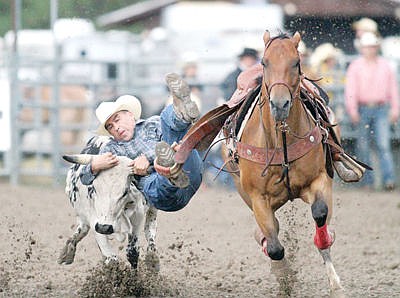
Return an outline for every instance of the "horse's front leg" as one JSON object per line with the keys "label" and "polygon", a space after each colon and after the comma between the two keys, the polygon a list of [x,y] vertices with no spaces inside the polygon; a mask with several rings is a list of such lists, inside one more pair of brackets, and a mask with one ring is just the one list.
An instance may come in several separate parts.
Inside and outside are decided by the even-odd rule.
{"label": "horse's front leg", "polygon": [[327,177],[322,177],[314,182],[306,196],[308,201],[311,203],[311,208],[312,216],[315,222],[316,229],[314,237],[314,244],[318,249],[323,259],[326,268],[330,286],[331,293],[340,294],[342,287],[340,283],[340,279],[336,272],[331,259],[330,252],[330,248],[334,241],[334,233],[329,232],[328,225],[332,212],[332,180],[326,181]]}
{"label": "horse's front leg", "polygon": [[342,289],[339,277],[336,272],[331,259],[330,252],[330,247],[334,241],[334,234],[329,232],[328,229],[327,219],[328,215],[328,207],[320,193],[317,193],[316,198],[314,202],[311,207],[313,217],[315,221],[316,225],[316,232],[314,238],[314,243],[318,249],[324,261],[326,268],[331,290],[333,292],[339,289]]}
{"label": "horse's front leg", "polygon": [[271,206],[269,198],[264,195],[260,195],[258,196],[252,197],[252,204],[254,215],[260,229],[260,231],[256,233],[256,240],[260,243],[263,248],[264,253],[268,255],[272,260],[282,260],[284,256],[284,249],[280,242],[278,238],[279,230],[279,222],[275,216],[274,211]]}

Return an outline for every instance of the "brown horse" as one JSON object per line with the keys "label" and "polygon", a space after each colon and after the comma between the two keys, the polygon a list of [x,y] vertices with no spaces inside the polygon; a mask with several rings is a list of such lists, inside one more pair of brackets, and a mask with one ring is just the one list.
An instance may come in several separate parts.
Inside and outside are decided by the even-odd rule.
{"label": "brown horse", "polygon": [[[297,31],[292,37],[284,34],[271,38],[268,30],[264,35],[265,50],[262,58],[263,74],[260,94],[255,107],[242,132],[240,141],[237,142],[238,162],[237,168],[239,175],[233,175],[238,191],[246,203],[253,210],[259,229],[259,240],[264,252],[273,260],[284,260],[284,249],[278,238],[279,228],[279,223],[274,213],[289,200],[300,198],[305,202],[311,205],[311,211],[316,227],[314,242],[322,256],[327,269],[331,292],[340,291],[341,285],[330,258],[330,247],[333,243],[334,237],[328,230],[327,226],[332,215],[332,179],[326,168],[326,154],[323,141],[327,136],[327,132],[306,109],[300,97],[301,69],[297,47],[301,39],[300,35]],[[229,161],[228,150],[224,150],[224,159]]]}

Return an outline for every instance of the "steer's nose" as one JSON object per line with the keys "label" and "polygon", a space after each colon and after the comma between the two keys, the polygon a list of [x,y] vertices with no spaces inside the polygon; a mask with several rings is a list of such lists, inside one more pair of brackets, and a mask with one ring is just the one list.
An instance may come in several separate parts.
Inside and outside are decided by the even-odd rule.
{"label": "steer's nose", "polygon": [[95,228],[96,232],[103,234],[109,235],[110,234],[114,233],[113,226],[108,224],[102,224],[96,223]]}

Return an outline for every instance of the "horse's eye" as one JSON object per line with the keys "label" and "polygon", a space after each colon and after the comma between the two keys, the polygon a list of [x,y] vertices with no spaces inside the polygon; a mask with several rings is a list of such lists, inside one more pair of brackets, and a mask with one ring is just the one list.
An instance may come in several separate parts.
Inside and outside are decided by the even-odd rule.
{"label": "horse's eye", "polygon": [[268,63],[267,61],[263,60],[261,60],[261,63],[263,67],[267,67]]}

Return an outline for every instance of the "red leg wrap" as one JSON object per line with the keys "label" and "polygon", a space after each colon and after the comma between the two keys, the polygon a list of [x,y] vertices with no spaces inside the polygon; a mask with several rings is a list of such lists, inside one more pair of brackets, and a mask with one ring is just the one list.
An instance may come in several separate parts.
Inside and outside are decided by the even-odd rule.
{"label": "red leg wrap", "polygon": [[316,233],[314,237],[314,243],[318,249],[325,249],[329,248],[332,244],[333,243],[333,239],[332,235],[328,232],[327,225],[328,224],[325,224],[321,227],[316,226]]}

